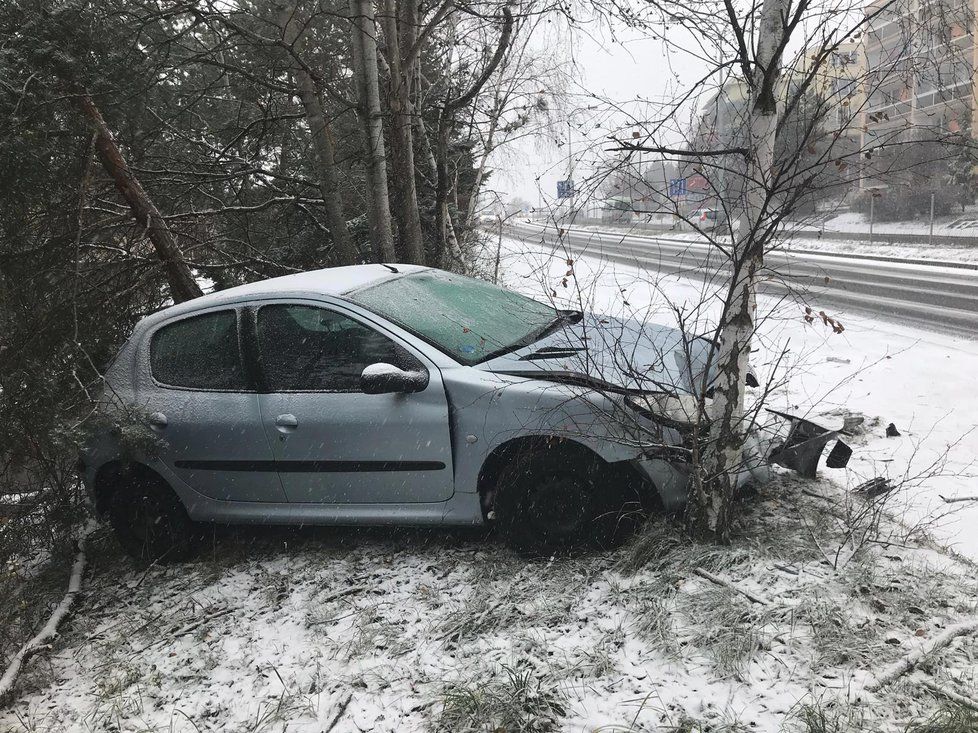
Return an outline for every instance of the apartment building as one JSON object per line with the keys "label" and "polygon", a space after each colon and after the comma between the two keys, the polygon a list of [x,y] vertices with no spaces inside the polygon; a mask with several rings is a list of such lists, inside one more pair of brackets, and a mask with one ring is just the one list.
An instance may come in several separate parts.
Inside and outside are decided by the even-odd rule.
{"label": "apartment building", "polygon": [[968,124],[974,109],[976,60],[974,38],[975,0],[898,0],[891,2],[877,0],[865,8],[868,22],[862,41],[866,74],[863,85],[866,98],[862,111],[863,147],[897,141],[915,133],[955,133]]}

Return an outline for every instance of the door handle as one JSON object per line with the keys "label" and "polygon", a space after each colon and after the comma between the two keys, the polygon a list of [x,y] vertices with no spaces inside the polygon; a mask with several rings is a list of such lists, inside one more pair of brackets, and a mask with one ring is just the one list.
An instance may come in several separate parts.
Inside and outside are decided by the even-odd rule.
{"label": "door handle", "polygon": [[153,412],[148,417],[148,421],[151,427],[157,429],[163,429],[169,424],[166,415],[161,412]]}
{"label": "door handle", "polygon": [[281,414],[275,418],[275,425],[280,432],[290,432],[298,427],[298,421],[294,415],[290,414]]}

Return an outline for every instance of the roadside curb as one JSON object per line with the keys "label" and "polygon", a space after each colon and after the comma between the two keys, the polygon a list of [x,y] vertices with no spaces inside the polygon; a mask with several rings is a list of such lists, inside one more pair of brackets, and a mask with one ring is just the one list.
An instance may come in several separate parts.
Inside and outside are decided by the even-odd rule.
{"label": "roadside curb", "polygon": [[[807,255],[885,262],[923,266],[942,267],[978,271],[978,263],[966,263],[943,260],[906,258],[881,255],[856,254],[824,251],[812,249],[780,248],[777,251],[789,254]],[[666,242],[673,244],[680,244],[709,246],[705,243],[686,239],[677,239],[647,234],[641,234],[602,230],[566,228],[566,231],[572,231],[582,234],[592,233],[597,235],[635,238]],[[545,232],[548,226],[538,224],[534,222],[527,223]],[[510,228],[518,230],[523,225],[511,224]]]}

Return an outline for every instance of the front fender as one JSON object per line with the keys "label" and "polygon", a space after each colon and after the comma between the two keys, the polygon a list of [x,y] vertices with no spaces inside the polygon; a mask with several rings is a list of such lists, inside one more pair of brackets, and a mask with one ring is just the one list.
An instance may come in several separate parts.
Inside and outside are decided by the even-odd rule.
{"label": "front fender", "polygon": [[555,437],[580,443],[608,463],[639,460],[645,453],[641,434],[631,429],[627,416],[634,421],[634,417],[617,397],[581,387],[500,374],[477,373],[477,379],[463,372],[456,374],[447,369],[443,374],[451,408],[453,440],[455,448],[456,492],[477,493],[479,473],[484,462],[496,448],[517,438],[534,437]]}

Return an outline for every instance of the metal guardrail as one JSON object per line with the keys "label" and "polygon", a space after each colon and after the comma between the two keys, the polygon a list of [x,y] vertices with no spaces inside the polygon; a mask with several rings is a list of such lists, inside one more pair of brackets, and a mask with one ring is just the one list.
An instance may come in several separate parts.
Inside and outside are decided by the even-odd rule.
{"label": "metal guardrail", "polygon": [[[883,244],[930,244],[969,246],[978,247],[978,230],[959,235],[937,234],[931,236],[924,234],[874,231],[872,240],[874,245]],[[789,227],[790,236],[807,239],[828,239],[853,242],[869,242],[869,232],[849,232],[825,231],[814,229],[801,229],[792,232]],[[653,232],[674,233],[683,231],[693,232],[687,225],[679,229],[673,226],[652,222],[629,222],[620,225],[628,228],[630,232],[636,230]],[[577,218],[569,228],[576,226],[598,227],[603,226],[614,226],[615,222],[593,219]],[[545,223],[538,220],[533,220],[534,225]]]}
{"label": "metal guardrail", "polygon": [[[778,251],[793,255],[809,255],[823,257],[864,260],[923,266],[942,267],[978,271],[978,263],[962,262],[924,258],[908,258],[880,255],[838,252],[809,249],[798,249],[781,247]],[[639,233],[632,231],[585,229],[567,227],[567,231],[574,231],[579,234],[591,233],[599,236],[633,237],[679,245],[693,245],[706,246],[705,242]],[[811,236],[793,232],[792,236],[800,236],[811,239],[825,238],[829,240],[832,236],[819,237],[817,232],[810,232]],[[536,227],[546,227],[544,223],[534,221],[528,223]],[[947,237],[951,240],[958,240],[956,244],[961,244],[960,240],[965,237]],[[670,228],[662,228],[648,231],[670,231]],[[519,228],[521,222],[515,222],[509,226]],[[973,242],[978,247],[978,237]],[[884,243],[877,240],[877,244]],[[935,242],[939,238],[935,236]]]}

